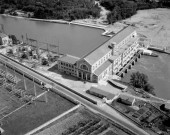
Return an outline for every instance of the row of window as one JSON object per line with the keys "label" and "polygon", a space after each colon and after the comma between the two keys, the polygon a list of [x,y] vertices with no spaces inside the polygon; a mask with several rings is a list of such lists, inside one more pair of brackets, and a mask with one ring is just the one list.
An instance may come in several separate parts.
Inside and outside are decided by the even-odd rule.
{"label": "row of window", "polygon": [[123,66],[125,64],[134,56],[135,52],[133,51],[127,56],[129,57],[125,57],[127,58],[123,60]]}
{"label": "row of window", "polygon": [[71,69],[63,66],[60,66],[60,68],[70,72],[75,72],[76,74],[76,70]]}
{"label": "row of window", "polygon": [[92,67],[92,71],[96,70],[99,66],[100,66],[111,57],[111,51],[108,53],[103,57],[96,62]]}
{"label": "row of window", "polygon": [[74,65],[68,64],[69,63],[60,62],[60,64],[67,67],[74,68]]}
{"label": "row of window", "polygon": [[114,65],[119,65],[121,62],[121,57],[120,57],[115,60]]}
{"label": "row of window", "polygon": [[107,69],[100,74],[98,80],[100,80],[105,77],[109,72],[110,74],[112,70],[112,66],[110,65]]}
{"label": "row of window", "polygon": [[124,58],[130,53],[132,52],[130,51],[134,51],[132,50],[137,46],[137,42],[135,42],[124,52],[123,57]]}

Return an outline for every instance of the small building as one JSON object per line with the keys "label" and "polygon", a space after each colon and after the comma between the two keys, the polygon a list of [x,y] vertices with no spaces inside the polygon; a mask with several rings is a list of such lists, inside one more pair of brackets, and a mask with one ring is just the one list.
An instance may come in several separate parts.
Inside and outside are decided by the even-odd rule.
{"label": "small building", "polygon": [[9,36],[3,33],[0,33],[0,45],[9,45],[10,41],[9,37],[7,37]]}
{"label": "small building", "polygon": [[120,95],[117,100],[117,102],[119,102],[126,105],[130,106],[134,106],[133,105],[135,101],[135,98],[128,96],[124,95]]}
{"label": "small building", "polygon": [[88,93],[97,97],[101,98],[101,99],[105,98],[107,100],[111,100],[116,96],[114,94],[107,92],[97,87],[91,87],[88,91],[87,89],[87,93]]}
{"label": "small building", "polygon": [[[58,59],[58,67],[59,71],[63,72],[69,75],[76,76],[77,76],[76,63],[76,62],[80,59],[74,56],[68,55],[66,55]],[[88,76],[85,76],[86,80]]]}

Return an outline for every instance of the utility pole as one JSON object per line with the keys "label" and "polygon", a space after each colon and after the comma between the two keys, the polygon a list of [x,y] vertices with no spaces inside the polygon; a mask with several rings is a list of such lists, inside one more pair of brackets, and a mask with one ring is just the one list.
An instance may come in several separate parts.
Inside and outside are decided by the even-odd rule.
{"label": "utility pole", "polygon": [[58,41],[58,57],[59,55],[59,39]]}
{"label": "utility pole", "polygon": [[4,29],[4,25],[2,24],[0,24],[1,26],[2,32],[5,33]]}
{"label": "utility pole", "polygon": [[26,32],[26,42],[28,46],[28,37]]}
{"label": "utility pole", "polygon": [[49,56],[49,44],[47,42],[46,46],[47,44],[47,50]]}
{"label": "utility pole", "polygon": [[36,98],[37,95],[35,83],[35,80],[33,76],[33,83],[34,87],[33,85],[34,89],[34,94]]}
{"label": "utility pole", "polygon": [[25,76],[23,72],[23,76],[24,86],[25,90],[27,90],[26,81],[25,80]]}

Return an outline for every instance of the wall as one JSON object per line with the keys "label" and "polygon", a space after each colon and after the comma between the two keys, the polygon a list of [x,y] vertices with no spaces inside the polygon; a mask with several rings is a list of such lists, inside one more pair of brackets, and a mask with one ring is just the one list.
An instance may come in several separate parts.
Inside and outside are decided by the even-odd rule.
{"label": "wall", "polygon": [[62,61],[58,61],[58,68],[60,71],[65,73],[68,74],[75,76],[77,76],[77,74],[76,70],[75,65],[74,65],[67,63],[66,63]]}

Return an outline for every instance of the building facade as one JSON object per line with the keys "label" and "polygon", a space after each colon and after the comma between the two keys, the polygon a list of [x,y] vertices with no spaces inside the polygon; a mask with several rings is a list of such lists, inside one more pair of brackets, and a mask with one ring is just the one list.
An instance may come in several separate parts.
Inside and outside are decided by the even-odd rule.
{"label": "building facade", "polygon": [[136,30],[131,26],[128,26],[119,32],[107,41],[81,58],[79,58],[69,55],[64,56],[58,59],[58,68],[60,71],[70,75],[72,75],[79,78],[83,80],[94,82],[98,82],[101,80],[106,79],[111,75],[115,74],[121,70],[137,52],[137,49],[139,45],[138,42],[138,38]]}

